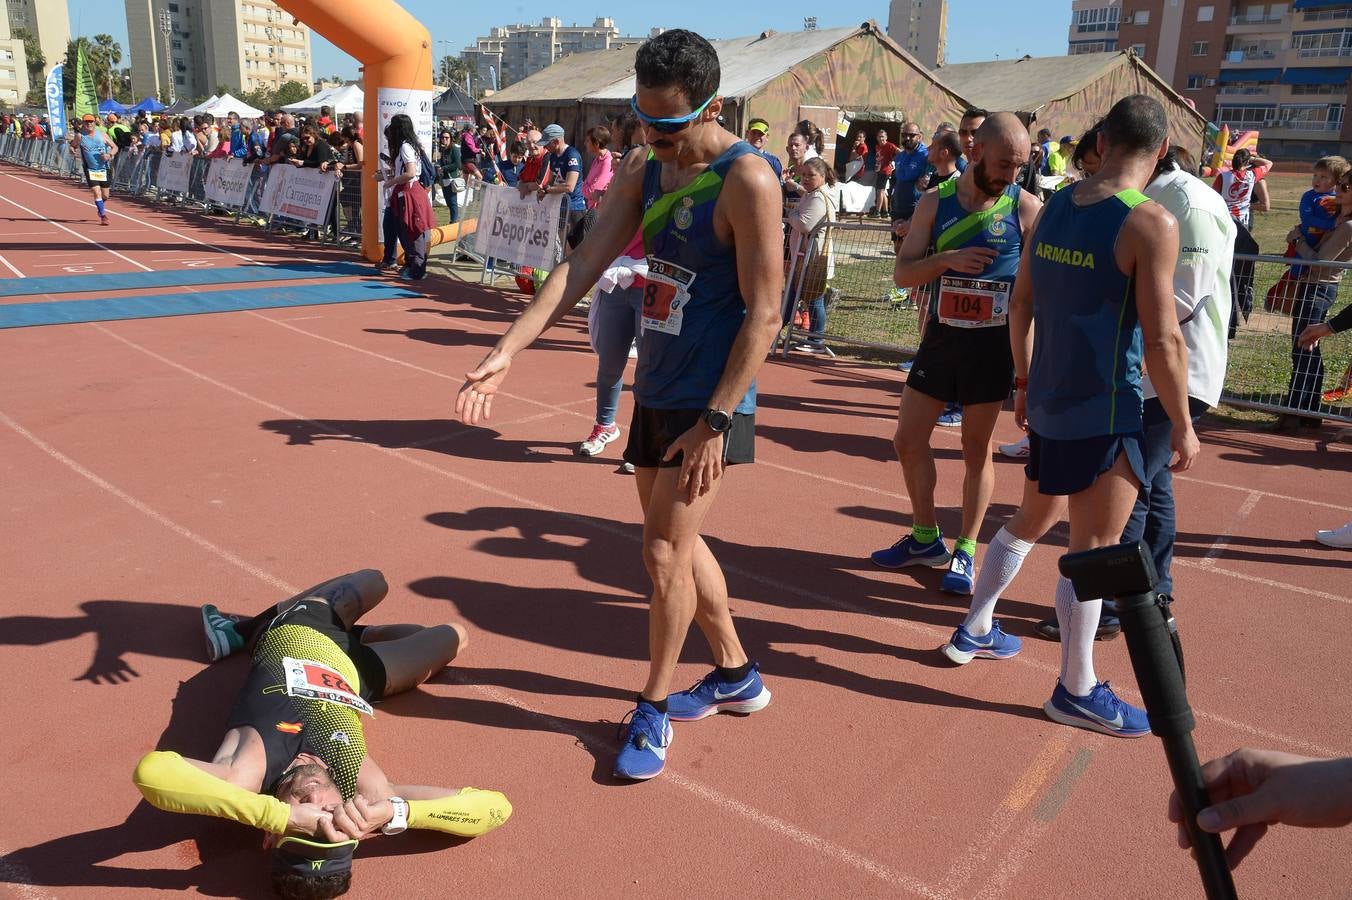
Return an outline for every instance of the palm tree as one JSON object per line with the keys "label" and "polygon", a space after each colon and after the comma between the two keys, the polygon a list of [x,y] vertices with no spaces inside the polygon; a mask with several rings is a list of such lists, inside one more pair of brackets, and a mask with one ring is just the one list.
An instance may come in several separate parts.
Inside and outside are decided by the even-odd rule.
{"label": "palm tree", "polygon": [[108,100],[113,98],[113,79],[114,67],[122,61],[122,51],[119,43],[110,34],[96,34],[94,40],[96,47],[91,56],[97,55],[99,61],[95,73],[97,79],[101,74],[103,83],[106,87]]}

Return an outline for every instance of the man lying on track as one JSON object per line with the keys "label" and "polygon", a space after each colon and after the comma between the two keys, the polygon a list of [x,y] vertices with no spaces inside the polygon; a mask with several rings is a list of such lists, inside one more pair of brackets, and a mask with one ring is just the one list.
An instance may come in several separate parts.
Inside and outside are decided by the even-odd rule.
{"label": "man lying on track", "polygon": [[360,714],[372,715],[371,703],[421,684],[448,664],[466,644],[466,632],[459,625],[402,625],[360,626],[355,623],[384,599],[388,588],[380,571],[362,570],[324,582],[247,620],[237,620],[209,605],[202,608],[210,659],[215,661],[252,644],[252,661],[247,680],[228,719],[226,733],[211,761],[192,760],[170,751],[149,752],[137,766],[133,780],[147,800],[159,809],[224,817],[269,832],[273,889],[286,897],[333,897],[345,893],[350,885],[352,853],[359,840],[375,833],[396,834],[409,827],[437,830],[464,837],[478,836],[505,822],[513,809],[505,796],[495,791],[392,785],[367,752]]}

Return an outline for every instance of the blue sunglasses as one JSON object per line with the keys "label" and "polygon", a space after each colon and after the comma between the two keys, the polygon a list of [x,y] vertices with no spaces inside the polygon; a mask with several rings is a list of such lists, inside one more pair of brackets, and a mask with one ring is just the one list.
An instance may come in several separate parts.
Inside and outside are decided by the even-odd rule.
{"label": "blue sunglasses", "polygon": [[702,113],[717,95],[716,91],[697,108],[689,114],[682,117],[664,118],[651,117],[642,112],[637,103],[636,94],[631,99],[631,107],[633,111],[643,124],[662,134],[674,134],[683,130]]}

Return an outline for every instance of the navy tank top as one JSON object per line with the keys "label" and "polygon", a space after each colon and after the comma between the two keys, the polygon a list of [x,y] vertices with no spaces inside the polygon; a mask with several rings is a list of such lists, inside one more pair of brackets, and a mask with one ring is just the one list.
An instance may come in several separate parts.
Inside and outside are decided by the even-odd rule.
{"label": "navy tank top", "polygon": [[1073,203],[1074,188],[1054,193],[1047,203],[1034,236],[1030,270],[1034,287],[1034,344],[1027,396],[1029,427],[1042,438],[1065,440],[1138,432],[1142,427],[1141,363],[1143,346],[1135,299],[1135,278],[1121,272],[1115,260],[1116,241],[1130,212],[1149,198],[1131,189],[1082,207]]}
{"label": "navy tank top", "polygon": [[[741,140],[727,149],[690,183],[675,191],[664,194],[661,187],[662,163],[649,157],[644,174],[642,235],[649,268],[643,297],[642,320],[643,333],[634,384],[635,399],[643,406],[656,409],[705,409],[720,380],[747,311],[738,283],[735,250],[717,239],[712,216],[727,172],[737,159],[756,150]],[[746,414],[755,412],[756,389],[754,382],[733,411]]]}
{"label": "navy tank top", "polygon": [[1009,298],[1022,249],[1022,233],[1019,215],[1020,185],[1011,184],[989,209],[973,212],[965,210],[958,198],[958,179],[954,178],[940,184],[936,190],[938,199],[931,237],[935,252],[985,246],[998,254],[979,276],[947,270],[939,278],[930,295],[939,298],[939,302],[930,304],[930,318],[952,327],[971,328],[1007,327]]}

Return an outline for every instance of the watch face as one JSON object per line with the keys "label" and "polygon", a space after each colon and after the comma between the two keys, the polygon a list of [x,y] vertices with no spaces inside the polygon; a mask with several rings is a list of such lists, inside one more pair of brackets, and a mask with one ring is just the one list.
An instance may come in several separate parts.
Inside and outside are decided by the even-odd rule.
{"label": "watch face", "polygon": [[705,417],[707,423],[711,429],[718,433],[724,433],[730,430],[732,419],[728,413],[720,410],[710,410],[706,412]]}

